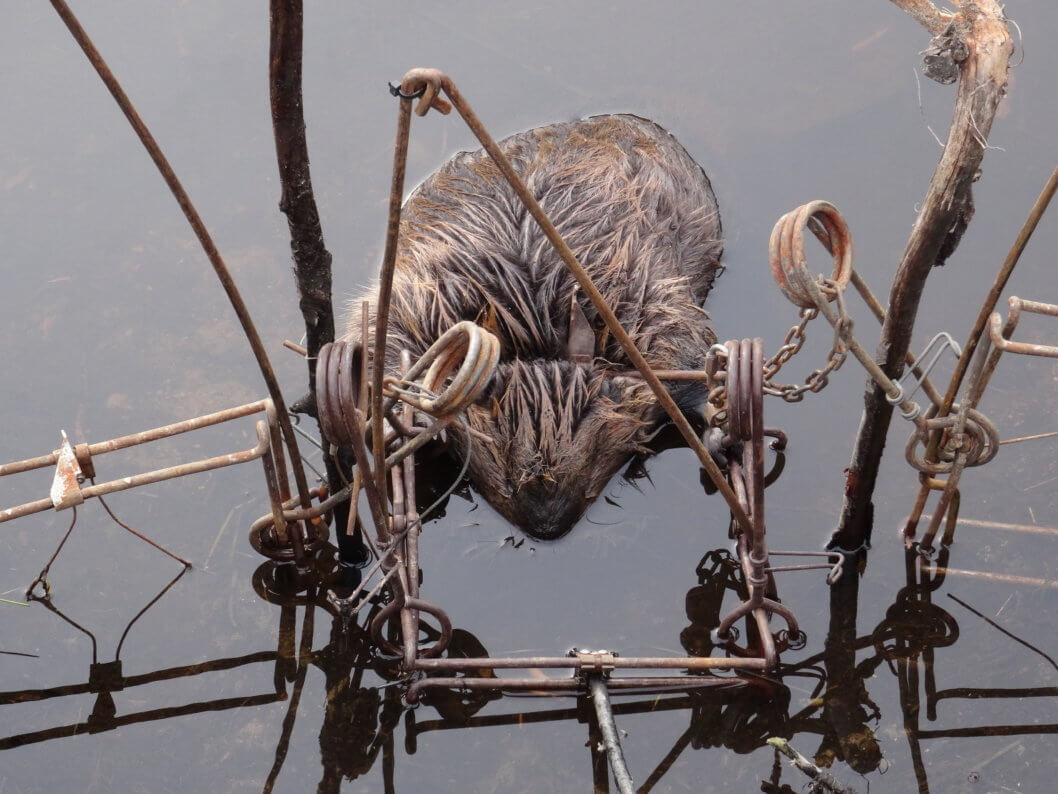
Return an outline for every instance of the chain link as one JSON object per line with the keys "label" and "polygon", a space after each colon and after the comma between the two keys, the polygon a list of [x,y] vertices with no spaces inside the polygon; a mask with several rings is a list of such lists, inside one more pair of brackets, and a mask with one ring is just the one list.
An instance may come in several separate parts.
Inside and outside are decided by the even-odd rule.
{"label": "chain link", "polygon": [[[779,384],[772,380],[787,362],[801,350],[807,338],[806,328],[809,323],[818,316],[819,311],[817,307],[803,308],[800,312],[800,321],[788,331],[781,346],[763,365],[763,393],[780,397],[790,403],[802,401],[806,392],[818,393],[828,385],[830,375],[839,369],[846,360],[848,349],[845,339],[851,337],[853,323],[847,312],[843,290],[837,287],[834,280],[820,276],[819,281],[824,294],[834,296],[840,320],[834,330],[833,342],[825,364],[822,368],[812,371],[803,384]],[[708,400],[713,409],[709,424],[715,427],[722,427],[727,419],[727,396],[725,366],[719,366],[717,380],[712,380]]]}
{"label": "chain link", "polygon": [[776,375],[783,365],[801,350],[806,339],[806,325],[818,315],[818,308],[807,308],[801,310],[800,315],[801,319],[799,323],[788,331],[783,344],[775,354],[766,360],[763,371],[766,382]]}
{"label": "chain link", "polygon": [[834,340],[825,365],[811,373],[801,385],[776,383],[772,380],[786,362],[801,350],[806,339],[806,325],[819,314],[816,307],[801,309],[799,324],[790,329],[778,351],[764,363],[764,392],[781,398],[790,403],[802,401],[806,392],[818,393],[828,384],[830,375],[841,367],[847,357],[848,349],[844,339],[851,334],[852,322],[845,307],[843,290],[838,289],[832,280],[820,278],[822,288],[835,294],[840,321],[834,331]]}

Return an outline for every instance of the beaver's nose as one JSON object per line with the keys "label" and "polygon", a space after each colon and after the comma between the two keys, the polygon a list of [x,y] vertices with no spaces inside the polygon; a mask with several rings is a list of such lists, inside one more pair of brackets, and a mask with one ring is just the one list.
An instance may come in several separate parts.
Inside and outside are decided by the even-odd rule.
{"label": "beaver's nose", "polygon": [[574,498],[570,491],[557,482],[540,480],[535,480],[523,484],[516,495],[512,505],[515,514],[509,517],[527,534],[540,540],[554,540],[569,532],[577,523],[586,509],[588,502]]}

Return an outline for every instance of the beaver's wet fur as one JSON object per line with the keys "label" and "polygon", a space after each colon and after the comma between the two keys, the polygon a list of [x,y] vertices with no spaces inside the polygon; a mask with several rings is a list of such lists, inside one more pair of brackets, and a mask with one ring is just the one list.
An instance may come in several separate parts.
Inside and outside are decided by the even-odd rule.
{"label": "beaver's wet fur", "polygon": [[[637,452],[663,416],[647,386],[623,376],[630,364],[584,295],[576,298],[596,333],[595,361],[579,365],[568,357],[567,338],[576,281],[486,153],[482,150],[458,154],[412,192],[403,209],[390,312],[386,370],[395,373],[402,348],[418,358],[447,328],[464,319],[478,322],[500,337],[502,357],[486,397],[466,412],[470,425],[493,440],[471,443],[469,470],[474,487],[506,518],[536,538],[553,539],[569,531],[619,468]],[[596,284],[652,367],[659,369],[700,368],[715,335],[701,306],[719,270],[723,239],[717,203],[707,176],[674,137],[652,121],[629,115],[608,115],[536,128],[505,139],[498,144]],[[689,411],[703,401],[700,385],[672,386],[680,405]],[[352,311],[347,334],[359,338],[359,311]],[[457,431],[448,440],[461,455],[465,441]]]}

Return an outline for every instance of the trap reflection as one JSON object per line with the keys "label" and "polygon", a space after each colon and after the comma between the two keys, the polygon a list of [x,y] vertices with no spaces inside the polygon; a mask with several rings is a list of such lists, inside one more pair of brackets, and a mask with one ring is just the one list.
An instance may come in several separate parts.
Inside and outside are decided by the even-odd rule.
{"label": "trap reflection", "polygon": [[[611,790],[605,754],[599,750],[599,730],[591,703],[583,695],[557,709],[492,690],[443,687],[424,690],[423,709],[410,709],[401,694],[411,681],[402,671],[400,661],[377,650],[367,627],[385,604],[377,596],[352,618],[327,599],[327,588],[342,580],[335,547],[326,546],[306,572],[288,564],[266,561],[252,575],[253,590],[279,610],[275,649],[133,674],[124,672],[119,654],[133,624],[164,596],[181,593],[182,570],[132,618],[111,661],[99,662],[94,633],[44,598],[34,602],[92,640],[92,656],[85,682],[53,687],[0,692],[0,705],[24,704],[87,694],[96,696],[89,716],[74,723],[0,737],[0,750],[207,712],[286,704],[270,768],[261,770],[264,791],[272,790],[287,757],[302,697],[322,698],[318,792],[338,792],[346,781],[380,774],[386,790],[393,791],[399,741],[406,755],[414,755],[435,733],[500,728],[536,731],[542,724],[569,723],[584,726],[591,777],[597,792]],[[939,687],[934,652],[960,642],[959,620],[934,600],[944,584],[948,549],[931,562],[910,549],[906,567],[908,577],[878,625],[866,635],[856,635],[857,581],[849,576],[831,590],[829,631],[823,652],[781,665],[764,687],[739,690],[613,691],[615,717],[660,712],[685,714],[685,728],[672,736],[668,751],[639,784],[639,792],[652,791],[687,751],[720,749],[746,755],[765,746],[769,738],[782,737],[803,747],[819,767],[834,767],[837,777],[882,772],[887,766],[873,729],[881,716],[866,687],[880,669],[890,669],[899,687],[903,726],[920,791],[930,791],[922,743],[934,738],[1058,733],[1058,725],[1002,724],[925,728],[921,721],[937,722],[940,701],[1058,697],[1058,686]],[[689,655],[713,654],[708,629],[722,612],[725,598],[741,598],[733,557],[725,550],[711,550],[699,561],[681,607],[687,622],[678,637]],[[136,687],[163,680],[176,681],[242,668],[257,670],[270,664],[271,673],[253,672],[250,680],[262,685],[258,693],[124,712],[122,694]],[[444,656],[485,659],[489,651],[470,630],[456,627]],[[760,771],[762,791],[799,791],[804,780],[794,776],[783,783],[784,766],[778,763]],[[812,690],[797,708],[785,682],[810,681]],[[322,672],[326,691],[305,690],[312,668]],[[484,668],[463,673],[475,679],[495,677],[495,670]],[[322,646],[316,640],[318,620],[330,621]],[[423,623],[421,641],[434,642],[437,630]]]}

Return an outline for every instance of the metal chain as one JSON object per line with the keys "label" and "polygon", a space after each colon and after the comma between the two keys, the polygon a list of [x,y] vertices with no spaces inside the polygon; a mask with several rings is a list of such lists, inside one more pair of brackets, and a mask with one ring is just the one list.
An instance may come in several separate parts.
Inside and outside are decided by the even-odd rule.
{"label": "metal chain", "polygon": [[780,370],[782,366],[801,350],[806,339],[806,326],[810,321],[818,316],[818,308],[803,308],[800,313],[801,319],[797,326],[792,327],[786,335],[783,344],[775,354],[766,360],[764,367],[765,382],[769,381]]}
{"label": "metal chain", "polygon": [[800,351],[806,339],[806,325],[819,314],[816,307],[801,309],[801,321],[788,332],[780,349],[764,363],[764,392],[781,398],[788,402],[800,402],[806,392],[818,393],[828,384],[829,376],[841,367],[847,357],[848,349],[844,339],[851,334],[852,322],[845,307],[843,290],[836,289],[832,279],[821,279],[821,286],[834,291],[840,319],[834,333],[834,340],[825,365],[811,373],[801,385],[775,383],[772,379],[787,361]]}

